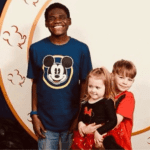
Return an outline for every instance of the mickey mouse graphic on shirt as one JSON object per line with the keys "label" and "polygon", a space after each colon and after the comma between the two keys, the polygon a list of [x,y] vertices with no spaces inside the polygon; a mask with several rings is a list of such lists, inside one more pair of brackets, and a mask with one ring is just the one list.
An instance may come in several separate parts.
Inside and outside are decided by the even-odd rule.
{"label": "mickey mouse graphic on shirt", "polygon": [[44,57],[43,62],[43,68],[44,72],[43,79],[46,84],[50,87],[56,89],[60,89],[65,87],[70,83],[73,73],[73,59],[69,56],[53,55],[48,55]]}

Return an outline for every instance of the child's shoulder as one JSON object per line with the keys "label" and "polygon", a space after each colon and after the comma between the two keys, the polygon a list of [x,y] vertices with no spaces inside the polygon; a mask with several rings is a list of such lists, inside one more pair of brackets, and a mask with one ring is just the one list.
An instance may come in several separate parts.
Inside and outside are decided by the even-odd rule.
{"label": "child's shoulder", "polygon": [[125,91],[121,93],[115,97],[115,99],[119,99],[121,97],[134,97],[133,93],[129,91]]}
{"label": "child's shoulder", "polygon": [[[119,100],[121,98],[122,100],[121,101],[123,101],[124,103],[134,103],[135,102],[134,96],[132,92],[129,91],[126,91],[124,94],[125,94],[119,97]],[[123,97],[123,96],[125,96]],[[122,97],[122,98],[121,97]]]}
{"label": "child's shoulder", "polygon": [[134,97],[133,93],[129,91],[126,91],[125,93],[126,97]]}
{"label": "child's shoulder", "polygon": [[85,100],[81,100],[81,105],[83,105],[87,103],[87,101]]}
{"label": "child's shoulder", "polygon": [[109,104],[114,105],[114,101],[113,100],[109,98],[109,99],[104,98],[103,101],[104,99],[105,104],[109,105],[111,105]]}
{"label": "child's shoulder", "polygon": [[89,105],[88,100],[81,100],[81,106],[84,107]]}

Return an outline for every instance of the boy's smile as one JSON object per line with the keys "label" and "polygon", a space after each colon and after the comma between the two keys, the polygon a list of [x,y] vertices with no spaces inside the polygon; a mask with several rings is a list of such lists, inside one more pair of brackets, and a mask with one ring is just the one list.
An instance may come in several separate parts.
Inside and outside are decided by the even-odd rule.
{"label": "boy's smile", "polygon": [[48,19],[46,21],[46,28],[47,26],[50,32],[51,32],[51,36],[67,36],[67,31],[70,24],[71,26],[71,19],[67,17],[67,16],[66,12],[62,9],[58,8],[55,8],[51,10],[48,15]]}
{"label": "boy's smile", "polygon": [[118,95],[121,91],[122,92],[129,90],[129,89],[132,85],[134,81],[135,80],[129,77],[124,76],[116,74],[114,76],[114,81],[117,92],[118,90]]}

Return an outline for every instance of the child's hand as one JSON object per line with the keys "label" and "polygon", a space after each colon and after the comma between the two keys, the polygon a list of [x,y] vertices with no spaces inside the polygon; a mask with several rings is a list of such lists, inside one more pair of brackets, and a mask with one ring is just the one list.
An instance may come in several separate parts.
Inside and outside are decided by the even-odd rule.
{"label": "child's hand", "polygon": [[98,128],[102,126],[101,124],[97,125],[95,124],[97,123],[92,123],[88,125],[87,125],[84,131],[86,133],[84,134],[89,134],[95,132],[97,129]]}
{"label": "child's hand", "polygon": [[103,142],[103,136],[100,134],[99,133],[97,130],[94,132],[94,140],[95,144],[97,144],[101,142]]}
{"label": "child's hand", "polygon": [[86,126],[81,120],[78,124],[78,129],[81,136],[82,138],[84,136],[85,132],[84,131]]}
{"label": "child's hand", "polygon": [[102,142],[98,142],[95,144],[95,148],[97,148],[101,150],[102,149],[104,149],[103,143]]}

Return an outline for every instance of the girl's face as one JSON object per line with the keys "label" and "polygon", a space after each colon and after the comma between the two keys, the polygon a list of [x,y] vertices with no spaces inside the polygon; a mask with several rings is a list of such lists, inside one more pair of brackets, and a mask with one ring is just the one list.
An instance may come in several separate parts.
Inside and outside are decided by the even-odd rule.
{"label": "girl's face", "polygon": [[114,76],[114,79],[115,89],[117,93],[118,94],[125,91],[129,90],[129,89],[132,85],[134,81],[134,79],[132,79],[132,78],[117,74],[112,75]]}
{"label": "girl's face", "polygon": [[105,86],[103,82],[103,80],[94,78],[95,77],[90,77],[88,83],[88,93],[90,96],[92,101],[93,100],[98,100],[103,98],[105,93]]}

